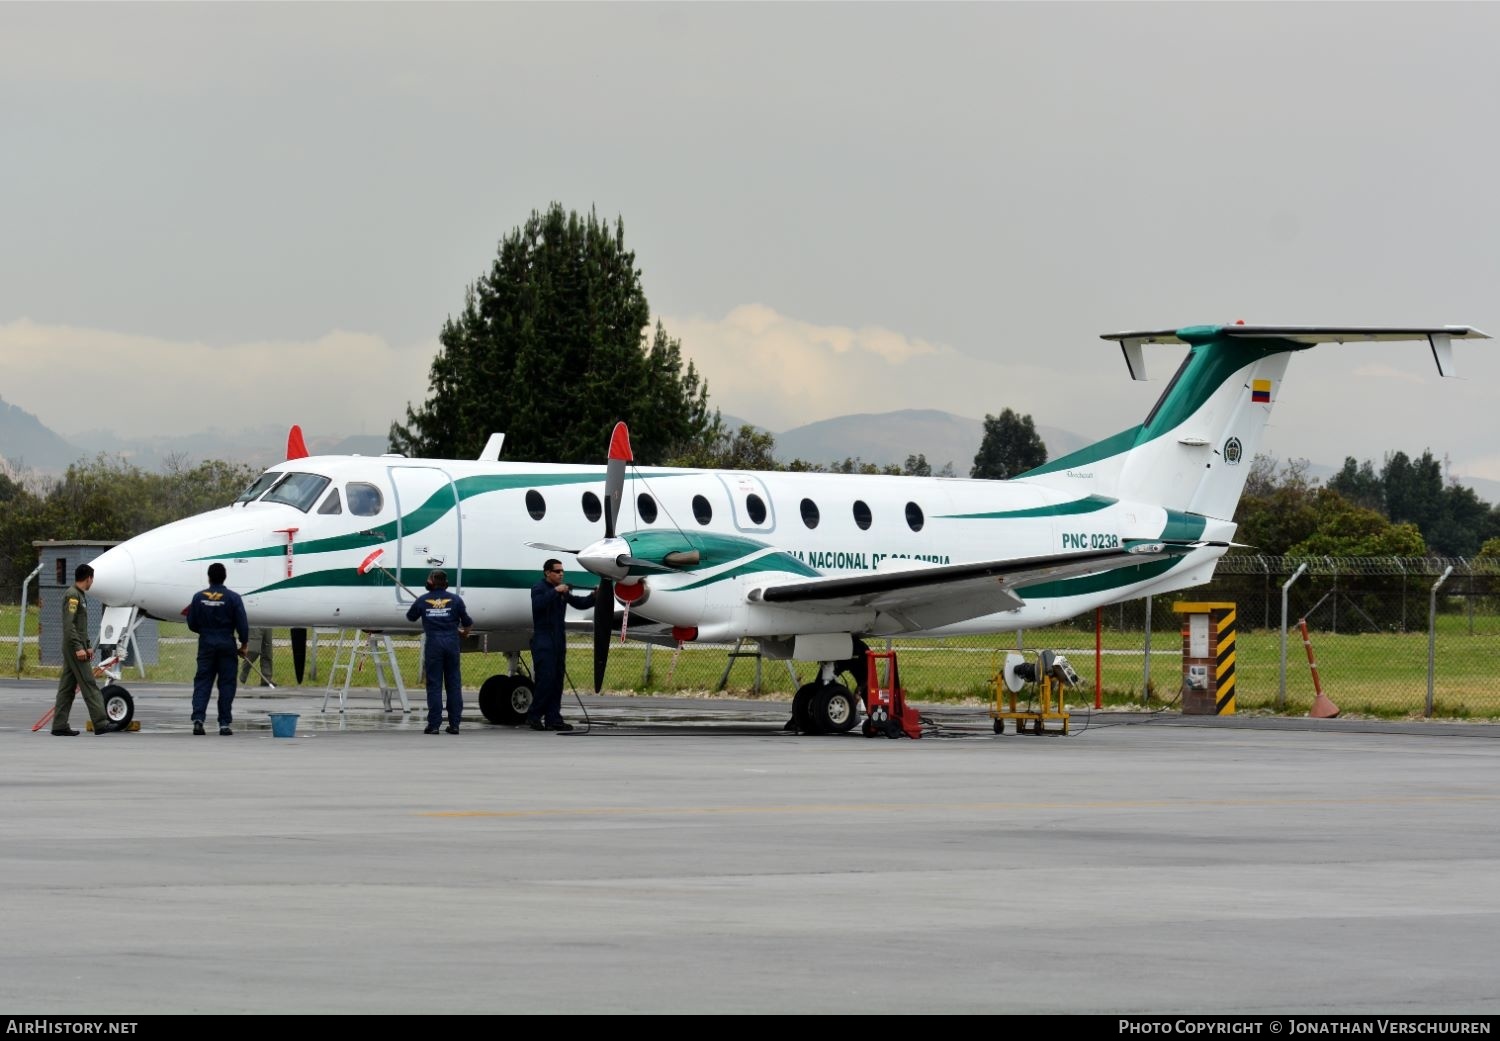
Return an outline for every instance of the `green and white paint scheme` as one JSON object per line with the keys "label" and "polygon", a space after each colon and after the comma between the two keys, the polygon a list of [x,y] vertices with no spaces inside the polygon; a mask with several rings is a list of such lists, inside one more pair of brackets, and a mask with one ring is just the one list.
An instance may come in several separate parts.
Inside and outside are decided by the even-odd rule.
{"label": "green and white paint scheme", "polygon": [[[635,564],[618,579],[617,595],[635,594],[630,635],[708,641],[755,638],[763,650],[827,663],[848,656],[855,637],[992,633],[1044,625],[1120,600],[1206,583],[1235,533],[1231,518],[1293,353],[1325,341],[1426,340],[1444,376],[1452,373],[1451,341],[1489,337],[1469,327],[1389,328],[1274,327],[1233,325],[1110,334],[1121,344],[1132,376],[1143,379],[1142,346],[1186,343],[1189,353],[1144,423],[1008,481],[637,467],[628,474],[617,530]],[[530,591],[549,553],[528,542],[584,547],[577,559],[600,560],[603,525],[599,509],[606,468],[501,462],[496,448],[475,461],[338,456],[291,459],[272,468],[240,502],[139,535],[96,559],[93,592],[109,605],[133,605],[158,618],[177,619],[213,561],[222,561],[257,625],[404,630],[409,595],[384,571],[358,569],[376,548],[401,584],[419,590],[430,568],[444,567],[492,649],[524,648],[531,625]],[[566,559],[572,584],[588,588],[598,580]]]}

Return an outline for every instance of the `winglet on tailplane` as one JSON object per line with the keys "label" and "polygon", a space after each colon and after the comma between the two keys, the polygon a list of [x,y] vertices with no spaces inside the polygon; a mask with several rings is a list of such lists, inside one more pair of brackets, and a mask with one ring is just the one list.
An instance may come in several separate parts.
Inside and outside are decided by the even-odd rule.
{"label": "winglet on tailplane", "polygon": [[1191,350],[1142,424],[1024,473],[1018,478],[1063,490],[1157,503],[1169,508],[1221,519],[1232,518],[1291,354],[1325,342],[1426,340],[1442,376],[1454,375],[1451,344],[1454,339],[1490,339],[1487,334],[1467,326],[1387,327],[1266,326],[1237,324],[1108,334],[1101,338],[1120,343],[1132,379],[1146,379],[1142,348],[1146,344],[1186,344]]}

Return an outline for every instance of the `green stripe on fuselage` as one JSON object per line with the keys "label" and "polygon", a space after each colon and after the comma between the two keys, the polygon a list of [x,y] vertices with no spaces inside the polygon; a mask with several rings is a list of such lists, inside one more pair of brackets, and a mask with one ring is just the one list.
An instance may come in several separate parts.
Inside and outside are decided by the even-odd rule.
{"label": "green stripe on fuselage", "polygon": [[1059,598],[1097,593],[1125,587],[1140,582],[1156,578],[1168,572],[1185,558],[1175,557],[1083,576],[1054,580],[1033,585],[1018,587],[1017,592],[1026,600]]}
{"label": "green stripe on fuselage", "polygon": [[961,514],[939,515],[939,519],[1015,519],[1053,517],[1089,513],[1105,509],[1117,503],[1117,499],[1100,495],[1091,495],[1084,498],[1065,503],[1017,510]]}
{"label": "green stripe on fuselage", "polygon": [[[362,575],[353,567],[308,572],[252,590],[249,595],[292,589],[323,588],[394,588],[389,576],[375,569]],[[466,568],[453,577],[462,579],[462,589],[531,589],[540,579],[538,569],[510,569]],[[424,568],[402,568],[398,579],[412,590],[421,589],[432,569]],[[570,586],[577,589],[594,589],[598,583],[597,577],[583,572],[578,579],[568,581]]]}

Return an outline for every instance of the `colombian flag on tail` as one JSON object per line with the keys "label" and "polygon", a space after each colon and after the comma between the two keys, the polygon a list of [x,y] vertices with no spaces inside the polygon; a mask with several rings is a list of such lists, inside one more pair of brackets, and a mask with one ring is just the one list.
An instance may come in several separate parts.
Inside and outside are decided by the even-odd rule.
{"label": "colombian flag on tail", "polygon": [[1271,403],[1271,396],[1272,380],[1256,379],[1252,381],[1252,403]]}

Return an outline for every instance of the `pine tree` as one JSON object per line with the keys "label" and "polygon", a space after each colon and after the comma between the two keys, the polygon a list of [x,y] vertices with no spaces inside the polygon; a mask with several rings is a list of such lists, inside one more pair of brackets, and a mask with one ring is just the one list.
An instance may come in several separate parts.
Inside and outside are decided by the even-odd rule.
{"label": "pine tree", "polygon": [[992,479],[1010,479],[1045,463],[1048,457],[1046,447],[1036,430],[1031,416],[1019,414],[1006,407],[999,416],[986,415],[982,442],[971,470],[970,477]]}
{"label": "pine tree", "polygon": [[637,463],[657,463],[713,433],[716,416],[709,413],[707,387],[691,362],[683,372],[680,342],[669,337],[659,322],[650,343],[645,335],[651,316],[633,253],[625,248],[622,219],[609,228],[592,211],[586,218],[555,204],[506,236],[489,271],[466,290],[463,311],[445,321],[430,372],[428,400],[419,408],[406,407],[406,422],[391,424],[390,449],[413,457],[474,458],[493,431],[506,432],[506,458],[531,461],[601,462],[615,421],[628,422]]}

